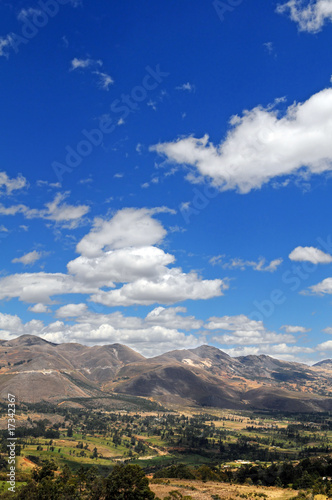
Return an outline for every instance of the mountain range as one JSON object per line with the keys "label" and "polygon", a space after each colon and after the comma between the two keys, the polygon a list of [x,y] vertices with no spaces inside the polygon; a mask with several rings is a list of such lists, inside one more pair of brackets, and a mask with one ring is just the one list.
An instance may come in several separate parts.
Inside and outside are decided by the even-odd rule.
{"label": "mountain range", "polygon": [[57,404],[67,400],[78,398],[104,397],[108,395],[132,395],[154,400],[165,405],[177,403],[186,406],[213,407],[233,409],[262,410],[276,410],[300,412],[332,411],[332,360],[324,360],[313,366],[280,360],[265,355],[232,357],[215,347],[204,345],[194,349],[176,350],[151,358],[146,358],[125,345],[117,344],[90,347],[76,343],[55,344],[32,335],[24,335],[11,340],[0,340],[0,394],[6,400],[8,393],[16,395],[21,401],[32,402],[48,401]]}

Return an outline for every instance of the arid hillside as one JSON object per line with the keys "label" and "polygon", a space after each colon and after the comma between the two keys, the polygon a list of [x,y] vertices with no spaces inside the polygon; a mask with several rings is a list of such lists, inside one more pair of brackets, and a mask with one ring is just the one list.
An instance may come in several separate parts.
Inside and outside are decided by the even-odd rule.
{"label": "arid hillside", "polygon": [[262,409],[304,412],[311,411],[332,411],[331,382],[331,360],[322,361],[313,367],[302,364],[278,360],[264,355],[233,358],[217,348],[205,345],[195,349],[172,351],[156,357],[147,359],[126,346],[119,344],[90,347],[75,343],[55,344],[34,336],[25,335],[10,341],[0,341],[0,393],[4,398],[8,392],[16,394],[20,400],[30,402],[44,401],[56,402],[76,398],[103,397],[108,394],[126,394],[152,399],[166,404],[176,400],[183,404],[234,409]]}

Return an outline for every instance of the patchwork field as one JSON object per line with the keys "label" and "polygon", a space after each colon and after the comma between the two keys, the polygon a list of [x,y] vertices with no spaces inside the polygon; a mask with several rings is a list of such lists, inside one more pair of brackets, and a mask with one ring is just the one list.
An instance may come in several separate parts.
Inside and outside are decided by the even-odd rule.
{"label": "patchwork field", "polygon": [[[43,404],[27,404],[18,406],[16,434],[17,438],[17,485],[22,486],[28,481],[33,471],[40,470],[48,463],[53,470],[55,478],[61,478],[66,467],[75,475],[94,470],[103,478],[107,477],[116,464],[139,465],[150,479],[151,488],[160,499],[169,498],[177,500],[183,498],[218,500],[223,499],[287,499],[295,497],[299,490],[320,494],[332,494],[332,481],[328,481],[332,473],[332,419],[329,413],[305,414],[275,414],[226,410],[173,407],[171,411],[131,411],[125,408],[115,411],[97,408],[92,410],[88,399],[86,409],[81,400],[80,407],[55,406]],[[6,456],[7,422],[5,418],[0,418],[1,462],[0,480],[6,480]]]}

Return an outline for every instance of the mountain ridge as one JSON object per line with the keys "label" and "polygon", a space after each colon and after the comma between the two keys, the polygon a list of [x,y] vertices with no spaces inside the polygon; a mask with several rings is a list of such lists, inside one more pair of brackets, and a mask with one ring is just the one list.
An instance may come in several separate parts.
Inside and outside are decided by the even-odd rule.
{"label": "mountain ridge", "polygon": [[56,403],[65,398],[100,396],[110,394],[123,394],[143,397],[166,403],[177,397],[183,404],[236,409],[287,409],[291,411],[332,411],[330,360],[324,360],[312,366],[301,363],[285,361],[265,355],[232,357],[214,346],[204,345],[191,349],[174,350],[147,359],[129,347],[119,343],[91,346],[74,343],[56,344],[32,335],[24,335],[10,340],[0,340],[0,394],[5,397],[7,392],[19,391],[21,400],[32,401],[48,401]]}

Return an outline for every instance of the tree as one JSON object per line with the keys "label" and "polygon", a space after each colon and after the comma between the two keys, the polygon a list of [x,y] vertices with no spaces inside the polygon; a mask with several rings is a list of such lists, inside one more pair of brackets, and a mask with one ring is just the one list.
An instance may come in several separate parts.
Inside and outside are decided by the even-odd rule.
{"label": "tree", "polygon": [[140,441],[138,441],[137,444],[134,449],[135,449],[135,452],[139,453],[143,453],[145,452],[145,448],[144,444]]}
{"label": "tree", "polygon": [[313,479],[308,472],[309,471],[304,471],[304,472],[298,483],[299,488],[307,489],[311,487],[313,483]]}
{"label": "tree", "polygon": [[52,459],[51,461],[47,460],[46,460],[40,469],[35,468],[32,473],[33,478],[37,483],[42,481],[45,477],[46,478],[52,479],[54,476],[54,470],[57,470],[57,467]]}
{"label": "tree", "polygon": [[136,465],[116,465],[107,479],[106,484],[106,493],[105,500],[151,500],[155,499],[155,494],[150,490],[148,480],[140,466]]}

